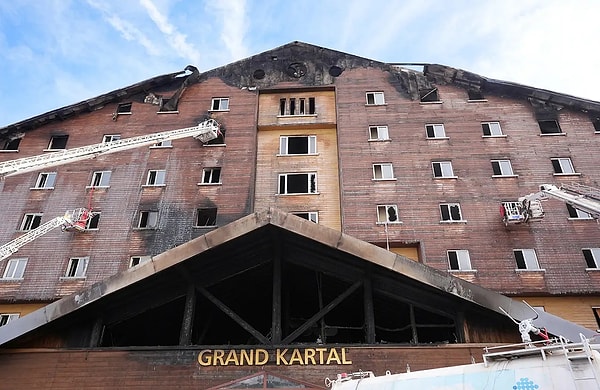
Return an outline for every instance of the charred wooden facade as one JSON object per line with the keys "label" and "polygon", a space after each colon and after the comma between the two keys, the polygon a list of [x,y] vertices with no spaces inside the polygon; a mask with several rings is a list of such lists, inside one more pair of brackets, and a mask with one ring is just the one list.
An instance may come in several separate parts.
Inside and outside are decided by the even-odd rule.
{"label": "charred wooden facade", "polygon": [[[0,129],[0,162],[111,140],[189,127],[211,117],[221,125],[221,137],[204,145],[191,137],[4,178],[0,183],[0,244],[12,240],[38,224],[77,207],[88,206],[100,213],[95,225],[81,233],[50,232],[25,246],[0,264],[0,310],[4,323],[71,294],[91,293],[112,275],[136,275],[134,283],[114,303],[107,298],[67,316],[57,316],[40,330],[7,338],[11,347],[127,348],[131,346],[276,345],[317,342],[348,345],[499,342],[513,340],[507,333],[511,327],[485,299],[475,302],[453,289],[465,282],[519,299],[592,330],[598,328],[596,307],[600,307],[600,252],[598,224],[555,200],[545,202],[545,219],[534,223],[505,226],[498,211],[501,204],[537,190],[540,184],[579,183],[599,187],[600,180],[594,151],[600,148],[600,103],[493,79],[440,65],[428,65],[420,72],[298,42],[292,43],[204,73],[190,66],[185,71],[162,76],[29,119]],[[270,227],[253,236],[257,246],[264,240],[282,243],[250,251],[238,241],[223,241],[219,256],[191,271],[189,261],[165,271],[153,287],[140,280],[157,258],[168,257],[194,239],[204,239],[251,214],[271,208],[300,216],[322,226],[383,248],[381,253],[404,259],[399,273],[428,270],[412,288],[397,275],[377,277],[377,266],[365,265],[360,251],[349,257],[320,252],[318,242],[304,242],[301,249],[284,245],[286,234]],[[214,330],[200,313],[222,320],[228,311],[234,315]],[[155,317],[178,319],[159,323],[145,332],[138,331]],[[77,324],[81,334],[60,332],[63,322]],[[421,294],[424,284],[443,290]],[[335,311],[321,311],[338,298]]]}

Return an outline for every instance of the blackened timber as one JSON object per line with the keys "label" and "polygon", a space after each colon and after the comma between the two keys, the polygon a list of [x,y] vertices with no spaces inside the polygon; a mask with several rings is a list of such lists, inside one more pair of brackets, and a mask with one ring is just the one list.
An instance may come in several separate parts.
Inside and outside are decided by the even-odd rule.
{"label": "blackened timber", "polygon": [[282,343],[285,344],[289,344],[301,335],[319,320],[332,310],[345,299],[358,289],[362,284],[362,279],[356,282],[345,291],[309,319],[284,339]]}
{"label": "blackened timber", "polygon": [[99,316],[94,322],[90,336],[89,345],[90,348],[94,348],[99,346],[102,342],[102,336],[104,329],[104,321]]}
{"label": "blackened timber", "polygon": [[195,288],[204,296],[239,325],[253,336],[260,342],[266,345],[270,345],[270,340],[263,335],[238,315],[226,305],[204,288],[202,286],[196,285]]}
{"label": "blackened timber", "polygon": [[188,287],[185,304],[181,329],[180,333],[179,344],[183,346],[191,344],[193,323],[195,311],[196,302],[196,298],[195,287],[191,284],[189,284]]}
{"label": "blackened timber", "polygon": [[373,296],[371,278],[366,276],[363,281],[364,308],[365,333],[366,339],[367,344],[373,344],[376,342],[375,325],[374,311]]}
{"label": "blackened timber", "polygon": [[282,252],[281,247],[283,240],[279,237],[274,246],[273,267],[272,303],[272,314],[271,337],[272,343],[280,343],[282,335],[281,318],[282,310],[281,285],[282,269],[281,262]]}

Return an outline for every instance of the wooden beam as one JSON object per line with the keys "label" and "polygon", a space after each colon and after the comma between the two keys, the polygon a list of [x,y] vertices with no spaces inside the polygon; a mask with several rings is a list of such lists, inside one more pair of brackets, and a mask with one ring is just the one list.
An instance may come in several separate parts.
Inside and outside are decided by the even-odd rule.
{"label": "wooden beam", "polygon": [[192,336],[193,322],[195,313],[196,299],[195,287],[189,283],[186,298],[180,335],[179,341],[179,345],[184,346],[191,344]]}
{"label": "wooden beam", "polygon": [[375,344],[376,340],[374,310],[373,296],[372,285],[369,271],[367,275],[363,281],[364,315],[365,327],[365,339],[368,344]]}
{"label": "wooden beam", "polygon": [[360,280],[352,285],[344,292],[332,301],[308,320],[289,335],[281,342],[284,344],[289,344],[292,342],[320,319],[328,313],[360,287],[364,281]]}
{"label": "wooden beam", "polygon": [[273,258],[273,271],[272,294],[272,313],[271,336],[271,342],[274,344],[280,343],[282,336],[282,295],[281,297],[282,289],[282,260],[281,239],[275,241],[274,250],[275,252]]}
{"label": "wooden beam", "polygon": [[90,336],[89,347],[92,348],[98,347],[101,343],[102,341],[102,337],[104,329],[104,322],[102,318],[103,317],[98,317],[94,321]]}

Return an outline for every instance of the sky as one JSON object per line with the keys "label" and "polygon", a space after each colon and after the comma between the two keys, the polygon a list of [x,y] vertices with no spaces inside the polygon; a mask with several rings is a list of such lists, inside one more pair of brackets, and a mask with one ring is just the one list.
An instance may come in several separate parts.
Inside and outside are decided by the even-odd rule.
{"label": "sky", "polygon": [[519,83],[600,102],[599,0],[309,0],[297,1],[251,0],[0,0],[0,128],[8,125],[161,75],[181,71],[188,65],[193,65],[203,72],[296,41],[312,44],[384,62],[397,63],[436,63],[466,70],[490,78]]}

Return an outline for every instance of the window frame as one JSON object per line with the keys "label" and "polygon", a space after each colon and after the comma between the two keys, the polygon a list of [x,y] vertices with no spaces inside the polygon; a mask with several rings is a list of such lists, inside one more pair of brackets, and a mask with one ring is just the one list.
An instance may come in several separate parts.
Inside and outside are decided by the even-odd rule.
{"label": "window frame", "polygon": [[[35,189],[52,190],[56,187],[54,185],[56,182],[57,172],[40,172],[37,177],[35,185],[30,189]],[[50,182],[53,185],[46,185]]]}
{"label": "window frame", "polygon": [[[451,161],[432,161],[432,168],[433,178],[436,179],[454,179],[458,178],[454,173],[452,163]],[[444,171],[444,166],[449,167],[451,175],[446,175],[445,172],[447,173],[447,169],[445,170]],[[436,164],[438,165],[439,169],[439,175],[436,174]]]}
{"label": "window frame", "polygon": [[279,106],[278,117],[286,117],[309,116],[316,116],[316,97],[282,97],[279,101]]}
{"label": "window frame", "polygon": [[433,87],[435,88],[420,89],[419,92],[419,97],[420,103],[430,104],[432,103],[436,104],[442,103],[442,101],[440,97],[439,90],[437,87]]}
{"label": "window frame", "polygon": [[161,141],[154,144],[150,146],[151,149],[170,148],[172,148],[172,141],[171,139],[167,139],[162,141]]}
{"label": "window frame", "polygon": [[[47,147],[45,150],[50,151],[65,150],[66,148],[69,137],[69,135],[65,134],[56,134],[58,135],[53,135],[51,136]],[[54,148],[56,142],[62,142],[60,143],[62,144],[58,145],[63,147]]]}
{"label": "window frame", "polygon": [[162,169],[151,169],[153,170],[148,170],[145,187],[162,187],[166,186],[166,170]]}
{"label": "window frame", "polygon": [[132,113],[132,102],[128,102],[124,103],[119,103],[117,106],[115,113],[117,115],[131,115]]}
{"label": "window frame", "polygon": [[[217,227],[218,209],[217,207],[197,207],[195,213],[194,228],[213,228]],[[201,220],[201,216],[202,217],[207,220],[205,224],[200,224]]]}
{"label": "window frame", "polygon": [[[400,219],[398,208],[397,204],[381,204],[376,206],[377,225],[401,224],[402,223]],[[396,220],[390,220],[391,216],[389,212],[390,208],[394,211]],[[385,216],[385,220],[382,220],[382,216]]]}
{"label": "window frame", "polygon": [[[91,180],[90,185],[87,186],[87,188],[109,188],[110,186],[110,180],[112,175],[112,171],[108,170],[104,170],[100,171],[96,171],[92,172],[92,176]],[[99,177],[99,180],[96,180],[97,177]],[[105,181],[105,176],[107,176],[107,178]],[[106,182],[104,185],[101,183]],[[98,184],[94,183],[98,182]]]}
{"label": "window frame", "polygon": [[[143,230],[150,230],[157,229],[158,226],[159,212],[155,210],[139,210],[138,213],[137,221],[136,225],[136,229]],[[145,221],[144,225],[141,223]],[[150,223],[153,222],[153,224]]]}
{"label": "window frame", "polygon": [[[449,139],[449,138],[446,134],[445,129],[445,125],[442,123],[429,123],[425,125],[426,134],[426,138],[429,140],[440,139]],[[431,134],[433,135],[430,136],[430,128],[431,130]],[[441,134],[443,135],[438,135],[440,134],[440,130],[441,128]]]}
{"label": "window frame", "polygon": [[[151,260],[151,256],[149,255],[145,255],[141,256],[130,256],[129,264],[129,268],[131,268],[136,266],[141,265]],[[134,263],[134,259],[138,259],[137,260],[136,264],[132,264]]]}
{"label": "window frame", "polygon": [[[372,180],[377,181],[385,181],[396,180],[394,173],[393,167],[393,163],[372,163],[373,176]],[[381,177],[378,177],[378,173],[379,175]]]}
{"label": "window frame", "polygon": [[[230,111],[230,98],[228,97],[215,97],[211,99],[211,108],[209,111],[223,112],[224,111]],[[225,108],[221,107],[225,106]]]}
{"label": "window frame", "polygon": [[[278,184],[277,195],[314,195],[319,193],[318,191],[317,172],[295,172],[291,173],[284,173],[278,174]],[[288,188],[290,184],[288,178],[290,176],[300,176],[305,174],[307,177],[307,192],[289,192],[289,188]],[[281,192],[283,187],[284,191],[285,192]]]}
{"label": "window frame", "polygon": [[19,150],[20,143],[23,137],[19,137],[21,138],[17,138],[2,140],[0,140],[0,152],[18,152]]}
{"label": "window frame", "polygon": [[[221,185],[222,183],[221,179],[222,179],[222,167],[205,167],[202,171],[202,175],[201,182],[197,185]],[[212,181],[216,172],[217,178],[216,176],[217,181]]]}
{"label": "window frame", "polygon": [[63,278],[66,279],[85,279],[87,271],[89,264],[89,259],[88,255],[83,257],[70,257],[68,262],[66,271]]}
{"label": "window frame", "polygon": [[[278,156],[295,156],[316,155],[318,154],[317,149],[317,135],[290,135],[288,136],[280,136],[279,151]],[[307,153],[289,153],[290,145],[290,138],[306,138],[306,143]]]}
{"label": "window frame", "polygon": [[[519,177],[514,172],[512,165],[511,160],[507,159],[493,159],[495,160],[490,160],[492,167],[493,172],[492,176],[493,178],[506,177]],[[504,171],[507,170],[507,172]]]}
{"label": "window frame", "polygon": [[[385,96],[384,92],[382,91],[369,91],[365,93],[366,101],[366,106],[373,106],[386,105]],[[371,99],[369,99],[369,98],[371,94]]]}
{"label": "window frame", "polygon": [[116,134],[116,133],[114,134],[107,134],[103,135],[103,138],[101,143],[103,143],[103,144],[119,140],[121,139],[121,134]]}
{"label": "window frame", "polygon": [[[582,248],[582,252],[584,259],[586,263],[586,269],[589,270],[593,270],[600,269],[600,248]],[[595,266],[596,267],[590,267],[590,261],[591,263],[592,261]],[[590,256],[586,256],[586,251],[588,251],[589,255]]]}
{"label": "window frame", "polygon": [[[572,161],[570,157],[565,158],[561,158],[557,157],[558,158],[550,158],[552,164],[554,173],[552,175],[557,176],[580,175],[575,169]],[[571,172],[565,172],[565,167],[570,168]],[[561,172],[557,172],[557,168],[560,168]],[[569,163],[566,166],[565,163]]]}
{"label": "window frame", "polygon": [[94,231],[95,230],[99,230],[99,227],[98,227],[101,214],[102,213],[94,211],[92,214],[86,221],[85,230],[90,230]]}
{"label": "window frame", "polygon": [[[386,125],[373,125],[368,127],[369,135],[368,141],[390,141],[389,131],[389,127]],[[374,139],[373,134],[377,135]]]}
{"label": "window frame", "polygon": [[[528,248],[522,249],[513,249],[513,254],[517,266],[515,270],[518,271],[545,271],[540,266],[538,258],[535,249]],[[518,256],[517,258],[517,253],[521,253],[524,269],[521,265]],[[529,267],[533,261],[536,264],[532,264],[536,267]]]}
{"label": "window frame", "polygon": [[[555,119],[544,119],[542,120],[538,120],[538,124],[540,131],[540,136],[565,135],[566,134],[562,130],[560,126],[559,121]],[[551,127],[553,128],[551,129],[542,124],[545,123],[553,123],[556,125]],[[547,130],[552,130],[555,129],[559,131],[549,131]],[[543,128],[546,127],[546,129]]]}
{"label": "window frame", "polygon": [[575,207],[567,203],[566,205],[569,215],[569,220],[593,220],[594,218],[591,214],[582,210],[578,209]]}
{"label": "window frame", "polygon": [[19,318],[20,318],[20,313],[0,313],[0,327],[6,325],[10,322]]}
{"label": "window frame", "polygon": [[[441,215],[440,223],[463,223],[467,222],[463,217],[462,210],[459,203],[439,203],[440,217]],[[453,207],[457,207],[458,212],[460,219],[454,219],[452,209]],[[445,215],[446,213],[449,219],[445,219]],[[447,208],[446,212],[444,212],[443,208]]]}
{"label": "window frame", "polygon": [[[503,132],[500,123],[497,121],[492,121],[488,122],[481,122],[482,130],[483,134],[482,137],[485,138],[493,138],[506,137],[506,136]],[[490,134],[486,134],[486,125],[488,129],[488,130]]]}
{"label": "window frame", "polygon": [[23,279],[28,260],[28,258],[16,258],[8,260],[3,274],[2,279],[9,280],[21,280]]}
{"label": "window frame", "polygon": [[[42,225],[42,223],[43,213],[25,213],[22,220],[21,219],[21,223],[19,226],[19,231],[24,232],[30,231],[35,229]],[[39,217],[39,221],[35,225],[36,218]],[[28,220],[28,217],[31,217],[31,220]],[[31,226],[36,225],[33,227]]]}
{"label": "window frame", "polygon": [[[295,212],[290,212],[290,214],[295,215],[308,221],[315,223],[319,223],[318,212],[319,211],[297,211]],[[302,216],[306,213],[306,217]]]}
{"label": "window frame", "polygon": [[[464,249],[456,249],[452,250],[447,250],[447,254],[448,266],[449,271],[459,271],[457,272],[466,271],[476,271],[472,267],[469,251]],[[457,257],[455,259],[451,259],[451,253]],[[456,266],[456,268],[452,267]]]}

